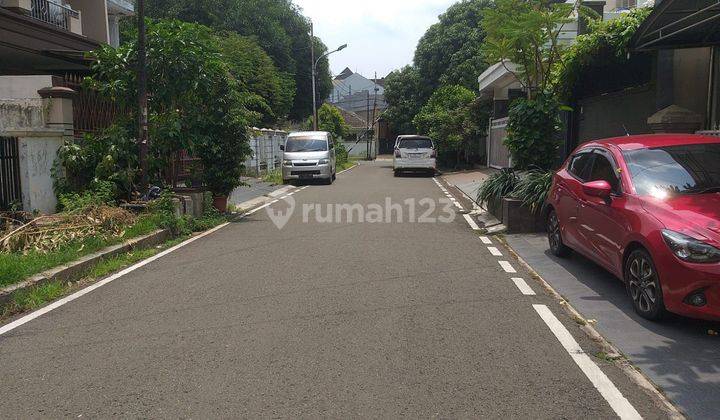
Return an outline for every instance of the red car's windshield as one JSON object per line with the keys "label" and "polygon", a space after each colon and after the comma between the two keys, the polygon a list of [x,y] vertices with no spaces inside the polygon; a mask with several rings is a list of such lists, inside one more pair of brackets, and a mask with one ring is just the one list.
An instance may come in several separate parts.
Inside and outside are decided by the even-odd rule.
{"label": "red car's windshield", "polygon": [[720,190],[720,142],[709,144],[700,144],[669,146],[628,151],[623,152],[632,179],[638,194],[643,195],[657,195],[661,193],[675,194],[715,192]]}

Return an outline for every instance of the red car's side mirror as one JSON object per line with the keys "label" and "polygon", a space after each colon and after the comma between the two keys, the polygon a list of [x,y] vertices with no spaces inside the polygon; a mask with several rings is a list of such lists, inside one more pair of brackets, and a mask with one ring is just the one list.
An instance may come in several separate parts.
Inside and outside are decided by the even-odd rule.
{"label": "red car's side mirror", "polygon": [[609,198],[612,192],[612,187],[607,181],[603,180],[596,180],[598,181],[593,181],[582,184],[583,191],[586,195],[605,199]]}

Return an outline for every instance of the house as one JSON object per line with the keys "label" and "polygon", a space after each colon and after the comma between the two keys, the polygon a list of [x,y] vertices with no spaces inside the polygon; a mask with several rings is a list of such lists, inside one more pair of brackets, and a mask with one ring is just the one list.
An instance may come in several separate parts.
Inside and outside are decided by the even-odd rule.
{"label": "house", "polygon": [[326,102],[344,111],[357,116],[368,124],[375,134],[376,140],[371,148],[370,155],[374,157],[377,153],[392,153],[392,145],[394,141],[391,135],[388,124],[382,116],[388,106],[384,96],[384,78],[367,78],[358,73],[351,72],[350,68],[346,68],[333,79],[333,88]]}
{"label": "house", "polygon": [[[486,147],[487,165],[496,168],[504,168],[512,166],[510,154],[503,141],[506,136],[506,128],[508,120],[508,112],[513,100],[527,96],[524,88],[516,76],[519,66],[511,62],[505,61],[490,65],[478,78],[478,84],[481,97],[492,99],[493,103],[493,111],[486,140]],[[583,1],[583,5],[593,10],[606,20],[615,18],[618,13],[635,3],[634,1],[622,0],[611,0],[611,5],[601,0]],[[575,19],[574,21],[566,24],[561,28],[558,39],[559,43],[566,45],[572,44],[578,35],[586,32],[587,28],[582,19]]]}
{"label": "house", "polygon": [[76,90],[82,77],[90,69],[86,53],[105,43],[117,45],[119,41],[119,17],[133,14],[133,4],[126,0],[0,0],[0,107],[0,208],[19,207],[27,211],[54,212],[56,204],[51,173],[60,145],[83,130],[88,131],[106,124],[113,115],[107,104]]}

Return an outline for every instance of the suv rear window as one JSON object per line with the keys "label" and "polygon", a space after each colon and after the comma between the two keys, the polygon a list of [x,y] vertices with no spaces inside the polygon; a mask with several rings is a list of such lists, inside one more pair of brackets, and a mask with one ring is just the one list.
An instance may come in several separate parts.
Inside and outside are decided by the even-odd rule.
{"label": "suv rear window", "polygon": [[408,138],[406,139],[402,139],[399,141],[398,148],[406,149],[434,148],[431,139],[427,138]]}

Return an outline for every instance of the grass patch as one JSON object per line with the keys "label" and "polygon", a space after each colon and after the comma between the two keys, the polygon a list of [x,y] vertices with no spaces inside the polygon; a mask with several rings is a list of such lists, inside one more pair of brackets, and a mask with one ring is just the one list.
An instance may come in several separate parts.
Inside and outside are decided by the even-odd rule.
{"label": "grass patch", "polygon": [[282,185],[283,183],[282,173],[281,170],[277,169],[275,170],[269,171],[261,177],[262,181],[270,183],[274,185]]}
{"label": "grass patch", "polygon": [[53,281],[24,290],[20,290],[14,293],[11,300],[0,311],[0,321],[10,316],[37,309],[61,297],[68,295],[86,285],[94,282],[111,274],[157,254],[187,239],[190,236],[183,236],[166,242],[156,247],[132,251],[104,260],[97,264],[81,279],[75,282]]}
{"label": "grass patch", "polygon": [[340,163],[336,165],[336,172],[339,172],[350,168],[351,167],[355,166],[356,163],[353,161],[349,161],[341,163]]}

